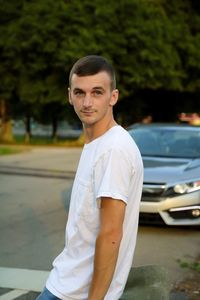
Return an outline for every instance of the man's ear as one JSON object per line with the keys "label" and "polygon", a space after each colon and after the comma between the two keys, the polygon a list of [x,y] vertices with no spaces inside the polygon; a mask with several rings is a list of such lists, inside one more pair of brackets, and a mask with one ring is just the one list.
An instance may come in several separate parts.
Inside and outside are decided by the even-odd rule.
{"label": "man's ear", "polygon": [[119,97],[119,93],[118,89],[116,89],[112,91],[110,102],[110,105],[113,106],[117,103]]}
{"label": "man's ear", "polygon": [[71,90],[69,86],[68,89],[68,99],[70,104],[73,105],[71,97]]}

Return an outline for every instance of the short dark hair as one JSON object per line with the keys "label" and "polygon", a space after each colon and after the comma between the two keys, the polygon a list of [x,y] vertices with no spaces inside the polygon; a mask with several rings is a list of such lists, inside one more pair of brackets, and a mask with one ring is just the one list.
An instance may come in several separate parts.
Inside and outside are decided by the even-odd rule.
{"label": "short dark hair", "polygon": [[116,81],[115,72],[113,67],[104,57],[96,55],[89,55],[79,59],[73,66],[70,72],[69,77],[69,86],[71,86],[71,81],[73,74],[75,74],[80,77],[85,76],[94,75],[98,73],[103,71],[107,72],[110,77],[111,81],[111,88],[113,91],[116,87]]}

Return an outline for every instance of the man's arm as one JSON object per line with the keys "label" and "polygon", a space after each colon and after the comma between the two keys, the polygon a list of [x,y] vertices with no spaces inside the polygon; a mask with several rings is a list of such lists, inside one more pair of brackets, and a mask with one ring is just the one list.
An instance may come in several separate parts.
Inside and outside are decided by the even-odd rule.
{"label": "man's arm", "polygon": [[101,197],[100,222],[100,228],[99,233],[97,237],[95,250],[94,265],[94,271],[89,293],[88,300],[103,300],[107,292],[109,287],[112,280],[115,269],[118,256],[119,248],[123,233],[123,224],[125,212],[126,205],[123,201],[106,197]]}

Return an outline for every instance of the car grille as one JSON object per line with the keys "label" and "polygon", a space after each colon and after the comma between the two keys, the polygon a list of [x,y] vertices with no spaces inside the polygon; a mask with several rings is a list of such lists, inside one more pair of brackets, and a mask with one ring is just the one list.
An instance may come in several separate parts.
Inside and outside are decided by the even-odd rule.
{"label": "car grille", "polygon": [[166,187],[165,183],[157,184],[148,183],[144,183],[143,186],[142,197],[142,201],[146,201],[157,202],[161,201],[160,196],[161,198],[166,189]]}
{"label": "car grille", "polygon": [[159,214],[157,213],[140,213],[139,216],[139,224],[150,224],[161,225],[165,225],[164,221],[163,220]]}

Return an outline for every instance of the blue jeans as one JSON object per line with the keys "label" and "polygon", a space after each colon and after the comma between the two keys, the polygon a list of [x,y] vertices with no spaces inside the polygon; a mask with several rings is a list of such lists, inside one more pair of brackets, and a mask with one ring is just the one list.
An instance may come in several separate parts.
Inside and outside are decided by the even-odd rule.
{"label": "blue jeans", "polygon": [[49,290],[45,287],[41,294],[38,296],[36,300],[61,300],[61,299],[52,294]]}

